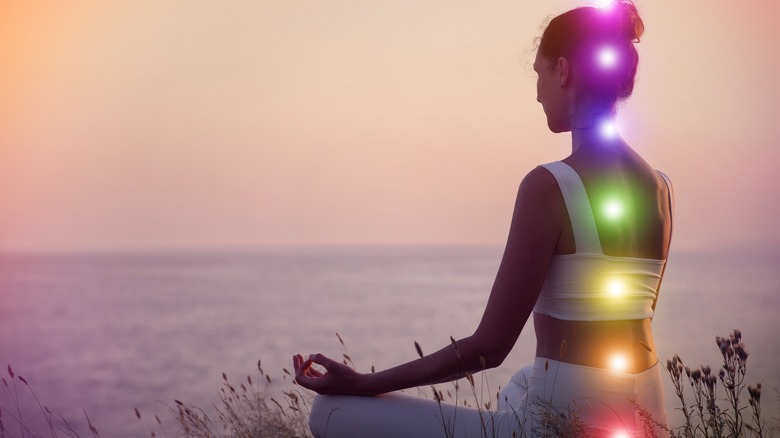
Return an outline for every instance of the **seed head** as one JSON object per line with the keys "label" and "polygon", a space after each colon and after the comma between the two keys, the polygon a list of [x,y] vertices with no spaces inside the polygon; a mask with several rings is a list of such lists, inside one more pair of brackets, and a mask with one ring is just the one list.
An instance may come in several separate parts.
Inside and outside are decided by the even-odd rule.
{"label": "seed head", "polygon": [[418,342],[416,341],[414,341],[414,345],[417,352],[420,358],[421,358],[424,356],[421,348]]}
{"label": "seed head", "polygon": [[566,351],[567,343],[566,339],[563,339],[561,343],[560,349],[559,352],[559,358],[563,358],[565,355]]}

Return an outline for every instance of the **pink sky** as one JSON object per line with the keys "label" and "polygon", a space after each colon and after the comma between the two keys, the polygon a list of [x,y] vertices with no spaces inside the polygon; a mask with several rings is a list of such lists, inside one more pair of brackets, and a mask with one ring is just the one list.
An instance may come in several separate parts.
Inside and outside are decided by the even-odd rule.
{"label": "pink sky", "polygon": [[[535,165],[567,156],[570,137],[550,133],[535,95],[532,43],[546,17],[584,3],[569,1],[368,1],[362,0],[197,2],[140,0],[131,2],[2,2],[0,15],[0,250],[52,250],[117,248],[351,244],[501,245],[505,240],[518,181]],[[776,177],[780,163],[778,116],[780,58],[773,29],[780,11],[774,2],[710,0],[662,1],[639,1],[647,30],[639,46],[641,61],[636,91],[621,113],[621,130],[630,144],[674,180],[677,198],[676,248],[770,245],[780,243],[780,189]]]}

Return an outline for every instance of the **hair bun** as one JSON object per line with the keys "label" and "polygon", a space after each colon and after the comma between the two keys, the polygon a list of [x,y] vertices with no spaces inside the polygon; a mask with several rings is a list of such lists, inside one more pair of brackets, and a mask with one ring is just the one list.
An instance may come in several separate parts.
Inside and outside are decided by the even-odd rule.
{"label": "hair bun", "polygon": [[620,35],[630,41],[639,42],[644,32],[644,24],[634,3],[630,0],[617,0],[615,5],[619,15],[620,25]]}

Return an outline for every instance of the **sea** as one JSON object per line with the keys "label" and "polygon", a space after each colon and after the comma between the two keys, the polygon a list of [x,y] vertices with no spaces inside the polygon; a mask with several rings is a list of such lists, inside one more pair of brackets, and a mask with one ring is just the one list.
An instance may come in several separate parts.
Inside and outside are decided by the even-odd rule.
{"label": "sea", "polygon": [[[278,395],[289,387],[293,354],[323,353],[340,360],[346,353],[360,372],[385,368],[416,358],[415,341],[426,354],[472,333],[481,318],[501,256],[501,247],[319,247],[204,250],[0,254],[0,417],[7,436],[49,435],[46,409],[65,420],[80,436],[92,436],[86,418],[105,437],[177,436],[176,400],[212,413],[225,375],[234,382],[259,378],[258,361],[271,380],[270,393]],[[723,360],[714,339],[740,329],[748,351],[746,383],[762,382],[764,418],[779,418],[780,356],[780,249],[771,247],[760,250],[672,250],[653,322],[658,354],[663,363],[677,353],[691,368],[706,364],[718,370]],[[495,393],[517,369],[534,360],[533,324],[527,323],[511,355],[500,367],[485,371],[478,379],[486,393]],[[666,379],[666,401],[673,422],[679,420],[678,406],[670,380]],[[14,419],[21,417],[28,430],[23,430]]]}

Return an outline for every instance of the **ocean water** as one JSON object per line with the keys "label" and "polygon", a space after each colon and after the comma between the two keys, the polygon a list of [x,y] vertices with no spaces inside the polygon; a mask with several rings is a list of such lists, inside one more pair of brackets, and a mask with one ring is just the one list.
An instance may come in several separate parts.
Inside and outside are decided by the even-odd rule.
{"label": "ocean water", "polygon": [[[88,436],[84,411],[104,437],[139,437],[155,429],[158,435],[175,436],[176,425],[171,412],[175,398],[208,409],[218,400],[222,371],[235,381],[257,373],[257,360],[274,379],[276,391],[285,388],[283,368],[291,369],[292,354],[321,352],[339,358],[347,351],[360,371],[386,367],[416,358],[414,340],[430,353],[456,338],[469,335],[479,322],[502,252],[497,248],[319,248],[238,250],[204,253],[119,253],[24,255],[0,255],[0,374],[10,385],[7,364],[28,381],[43,404],[64,416],[79,433]],[[780,418],[775,390],[780,384],[778,309],[780,300],[780,250],[672,252],[653,324],[660,359],[679,353],[689,366],[709,364],[718,369],[722,359],[713,338],[741,328],[749,352],[747,381],[764,383],[764,413]],[[503,366],[486,372],[485,383],[494,393],[516,369],[533,360],[534,334],[529,323]],[[26,388],[16,381],[24,423],[45,434],[43,415]],[[0,405],[19,415],[12,399],[13,388],[0,387]],[[7,410],[1,417],[10,434],[20,435]],[[669,381],[666,390],[668,409],[677,407]],[[337,341],[336,332],[345,340],[346,349]],[[160,416],[164,426],[157,426],[154,415]],[[142,414],[141,422],[135,417],[136,407]]]}

